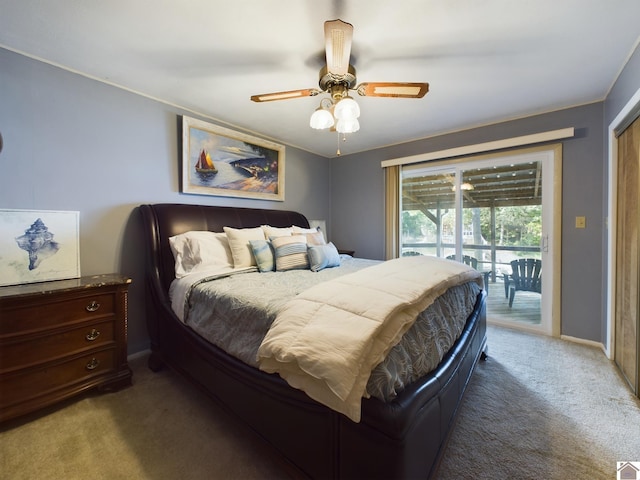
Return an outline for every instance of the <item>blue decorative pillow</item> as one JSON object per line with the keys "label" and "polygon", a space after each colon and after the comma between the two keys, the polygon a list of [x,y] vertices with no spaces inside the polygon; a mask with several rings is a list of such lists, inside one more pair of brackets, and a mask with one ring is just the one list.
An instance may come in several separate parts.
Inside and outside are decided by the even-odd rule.
{"label": "blue decorative pillow", "polygon": [[310,267],[312,271],[317,272],[325,268],[340,266],[340,256],[336,248],[333,243],[329,242],[328,244],[322,245],[309,245],[308,251]]}
{"label": "blue decorative pillow", "polygon": [[257,266],[260,272],[273,271],[275,267],[274,254],[271,243],[265,240],[249,240],[252,252],[255,258]]}
{"label": "blue decorative pillow", "polygon": [[309,269],[306,237],[301,235],[289,236],[273,238],[272,243],[275,254],[276,271],[283,271],[297,269]]}

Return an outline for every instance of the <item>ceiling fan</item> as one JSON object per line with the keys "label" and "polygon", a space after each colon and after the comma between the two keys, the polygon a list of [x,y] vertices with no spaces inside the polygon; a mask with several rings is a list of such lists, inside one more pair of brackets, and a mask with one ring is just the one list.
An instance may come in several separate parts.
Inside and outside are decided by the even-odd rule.
{"label": "ceiling fan", "polygon": [[355,69],[350,63],[350,57],[353,32],[353,25],[338,19],[324,22],[326,64],[319,72],[319,88],[312,88],[270,93],[250,96],[253,102],[264,102],[312,96],[327,92],[331,98],[325,98],[321,101],[320,106],[313,114],[310,121],[311,127],[319,129],[334,128],[341,133],[352,133],[359,129],[358,117],[360,113],[358,105],[349,95],[349,90],[354,90],[361,96],[377,97],[422,98],[428,91],[429,83],[388,82],[372,82],[362,83],[356,86],[356,74]]}

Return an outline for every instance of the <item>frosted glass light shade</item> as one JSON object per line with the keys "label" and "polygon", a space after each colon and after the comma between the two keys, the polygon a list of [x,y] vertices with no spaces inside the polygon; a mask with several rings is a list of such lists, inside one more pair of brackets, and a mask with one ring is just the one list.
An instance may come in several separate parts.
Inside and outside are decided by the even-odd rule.
{"label": "frosted glass light shade", "polygon": [[334,124],[334,118],[330,112],[324,108],[320,107],[314,111],[310,119],[310,127],[316,129],[324,129],[332,127]]}
{"label": "frosted glass light shade", "polygon": [[334,114],[335,118],[339,120],[346,119],[357,119],[360,115],[360,111],[359,107],[357,103],[352,97],[346,97],[337,102],[334,109]]}
{"label": "frosted glass light shade", "polygon": [[355,119],[339,119],[336,124],[336,130],[340,133],[353,133],[358,131],[360,127],[358,120],[354,118]]}

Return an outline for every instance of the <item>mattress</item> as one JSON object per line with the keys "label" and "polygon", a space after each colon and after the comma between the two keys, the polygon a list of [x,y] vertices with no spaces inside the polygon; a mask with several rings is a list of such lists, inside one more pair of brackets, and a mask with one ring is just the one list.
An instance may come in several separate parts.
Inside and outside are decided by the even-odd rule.
{"label": "mattress", "polygon": [[[208,341],[247,364],[257,368],[257,351],[271,324],[285,304],[298,294],[316,284],[375,265],[378,261],[342,256],[340,266],[315,272],[308,270],[294,270],[283,272],[259,272],[253,268],[238,270],[231,269],[214,272],[202,272],[198,275],[177,279],[171,284],[170,294],[174,311],[183,322]],[[480,288],[475,281],[451,288],[420,314],[413,325],[379,365],[373,371],[367,385],[367,394],[385,401],[390,401],[407,385],[435,368],[460,335],[469,316],[473,310]]]}

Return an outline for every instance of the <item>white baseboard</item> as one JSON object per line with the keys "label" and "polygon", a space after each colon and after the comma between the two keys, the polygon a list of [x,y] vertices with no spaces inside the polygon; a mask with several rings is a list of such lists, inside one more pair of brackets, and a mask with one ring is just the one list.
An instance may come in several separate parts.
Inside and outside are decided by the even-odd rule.
{"label": "white baseboard", "polygon": [[566,335],[562,335],[559,337],[563,340],[585,345],[601,349],[606,356],[606,350],[604,344],[599,342],[579,338]]}

